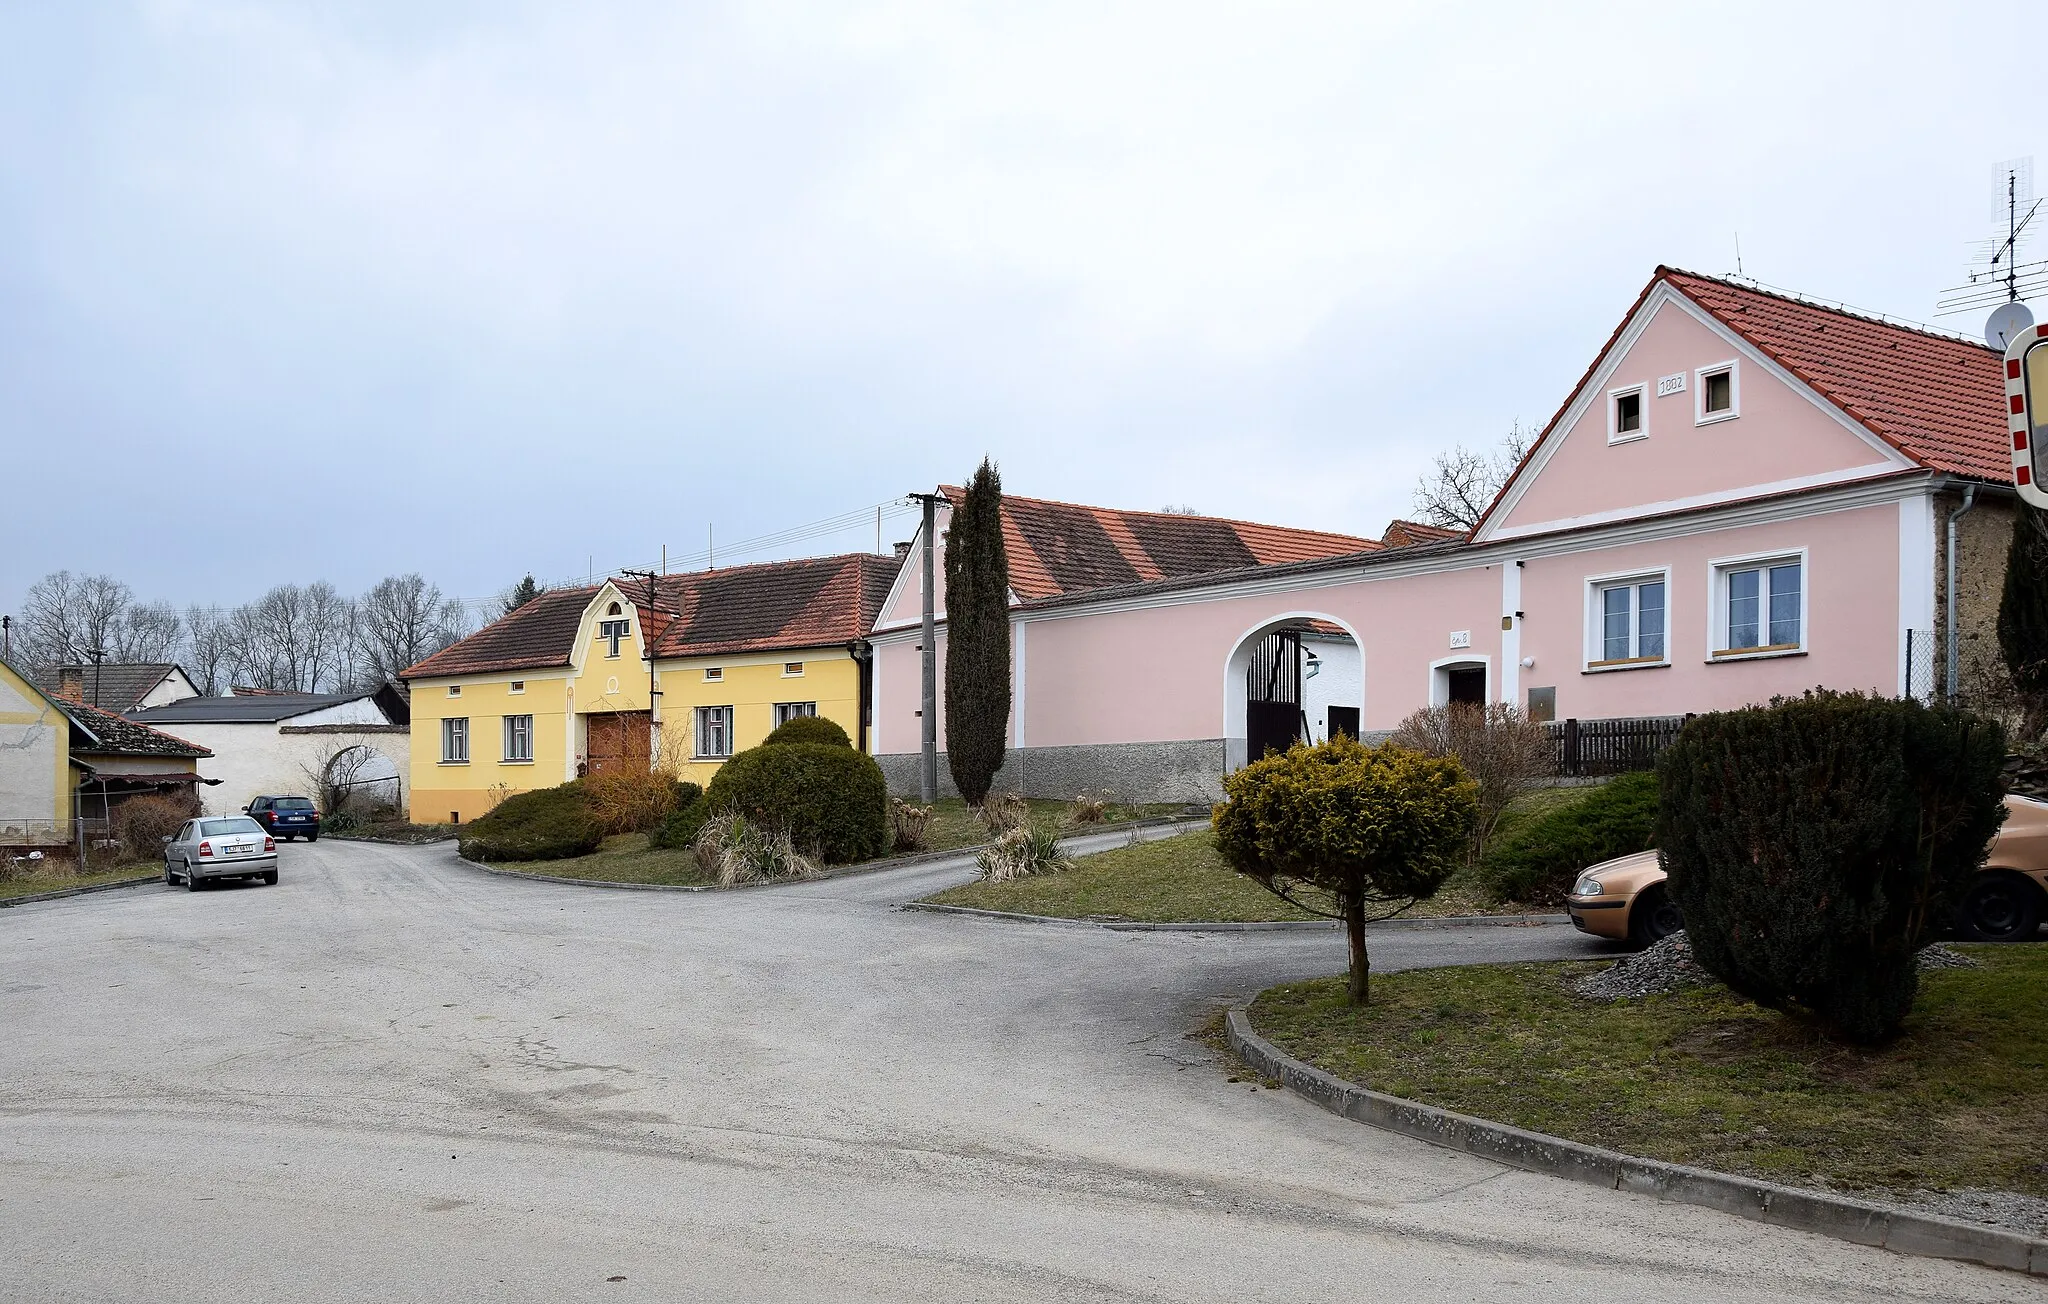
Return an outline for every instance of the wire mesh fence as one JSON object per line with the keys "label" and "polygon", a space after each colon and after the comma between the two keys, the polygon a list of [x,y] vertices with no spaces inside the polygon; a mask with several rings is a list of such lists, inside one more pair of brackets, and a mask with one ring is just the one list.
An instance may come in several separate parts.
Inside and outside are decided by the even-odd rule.
{"label": "wire mesh fence", "polygon": [[1928,701],[1943,692],[1943,686],[1936,682],[1935,634],[1933,630],[1908,629],[1906,633],[1904,697]]}

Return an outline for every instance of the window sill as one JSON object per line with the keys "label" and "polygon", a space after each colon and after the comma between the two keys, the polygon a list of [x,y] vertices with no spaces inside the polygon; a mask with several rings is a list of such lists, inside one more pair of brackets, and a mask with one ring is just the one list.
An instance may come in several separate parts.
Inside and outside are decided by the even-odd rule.
{"label": "window sill", "polygon": [[440,766],[461,767],[469,765],[470,762],[466,760],[443,760],[436,763]]}
{"label": "window sill", "polygon": [[1663,657],[1650,657],[1591,662],[1584,667],[1581,674],[1590,674],[1658,668],[1668,668],[1671,664],[1670,659]]}
{"label": "window sill", "polygon": [[532,758],[514,759],[508,759],[500,760],[499,764],[505,766],[530,766],[536,763]]}
{"label": "window sill", "polygon": [[1611,446],[1639,441],[1648,438],[1646,431],[1634,431],[1616,435],[1610,435],[1607,442]]}
{"label": "window sill", "polygon": [[693,762],[700,762],[721,763],[732,758],[729,754],[719,755],[694,754],[688,759]]}
{"label": "window sill", "polygon": [[1695,423],[1696,427],[1709,425],[1739,419],[1739,412],[1729,411],[1696,416]]}
{"label": "window sill", "polygon": [[1732,649],[1716,651],[1710,654],[1707,661],[1710,665],[1716,663],[1808,655],[1802,645],[1775,645],[1751,649]]}

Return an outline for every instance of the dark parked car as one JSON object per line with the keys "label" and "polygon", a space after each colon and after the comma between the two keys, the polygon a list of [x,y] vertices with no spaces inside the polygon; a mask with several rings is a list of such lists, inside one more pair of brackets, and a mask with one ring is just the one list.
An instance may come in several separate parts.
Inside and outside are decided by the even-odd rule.
{"label": "dark parked car", "polygon": [[309,798],[298,796],[261,796],[253,800],[243,811],[275,837],[287,839],[303,836],[310,842],[317,841],[320,831],[320,813]]}

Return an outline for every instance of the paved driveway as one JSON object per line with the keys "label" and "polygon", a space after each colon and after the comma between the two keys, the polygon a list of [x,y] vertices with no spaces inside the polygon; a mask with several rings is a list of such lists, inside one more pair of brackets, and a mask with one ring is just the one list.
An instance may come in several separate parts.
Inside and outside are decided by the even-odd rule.
{"label": "paved driveway", "polygon": [[[1343,964],[1336,934],[1140,934],[988,923],[892,908],[966,872],[958,864],[730,895],[605,891],[512,881],[465,869],[447,848],[385,848],[331,841],[285,847],[282,886],[188,893],[150,887],[0,911],[0,1296],[8,1300],[1383,1300],[2040,1300],[2040,1285],[2014,1275],[1901,1257],[1513,1171],[1337,1120],[1289,1094],[1227,1083],[1189,1033],[1222,998]],[[1591,951],[1567,928],[1383,934],[1373,945],[1381,968]]]}

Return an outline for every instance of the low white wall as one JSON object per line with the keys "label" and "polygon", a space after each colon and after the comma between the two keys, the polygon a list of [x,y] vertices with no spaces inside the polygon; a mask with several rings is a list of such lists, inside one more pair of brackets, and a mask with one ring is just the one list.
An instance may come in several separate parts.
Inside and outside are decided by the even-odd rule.
{"label": "low white wall", "polygon": [[[218,785],[202,785],[199,790],[206,814],[235,813],[259,795],[302,795],[318,799],[317,784],[307,771],[316,770],[340,745],[363,744],[376,753],[370,764],[356,774],[357,781],[392,780],[373,789],[380,797],[389,792],[402,806],[405,799],[403,761],[409,750],[407,733],[284,733],[276,723],[193,723],[165,725],[178,736],[210,749],[215,755],[199,760],[197,770],[205,778],[222,780]],[[382,715],[370,707],[375,720],[349,722],[383,724]],[[315,717],[301,717],[284,723],[296,726]]]}

